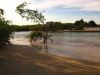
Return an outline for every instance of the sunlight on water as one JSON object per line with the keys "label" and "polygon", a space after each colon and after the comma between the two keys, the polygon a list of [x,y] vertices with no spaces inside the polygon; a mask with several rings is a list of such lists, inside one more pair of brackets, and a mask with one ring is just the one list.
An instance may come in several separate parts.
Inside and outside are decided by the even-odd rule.
{"label": "sunlight on water", "polygon": [[29,38],[28,40],[27,35],[31,32],[18,32],[14,33],[14,38],[12,39],[11,40],[12,43],[18,45],[30,45]]}

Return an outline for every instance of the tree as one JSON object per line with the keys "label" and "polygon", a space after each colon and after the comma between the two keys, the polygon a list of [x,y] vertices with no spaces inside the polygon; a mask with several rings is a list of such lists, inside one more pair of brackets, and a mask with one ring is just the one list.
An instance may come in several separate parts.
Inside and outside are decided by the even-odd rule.
{"label": "tree", "polygon": [[26,19],[27,20],[31,20],[31,21],[44,24],[44,19],[45,21],[43,14],[42,16],[42,12],[40,12],[37,10],[32,10],[27,8],[28,4],[25,2],[23,2],[23,3],[17,6],[16,8],[16,12],[20,15],[21,15],[21,17]]}
{"label": "tree", "polygon": [[97,25],[95,22],[95,21],[92,20],[88,22],[89,26],[94,27],[98,26]]}
{"label": "tree", "polygon": [[[37,37],[39,37],[41,36],[38,34],[38,36],[36,34],[41,32],[42,32],[42,34],[41,38],[42,36],[44,40],[44,43],[48,42],[47,41],[48,34],[46,30],[45,32],[46,28],[45,24],[44,23],[45,19],[42,13],[43,12],[40,12],[37,10],[28,9],[27,7],[27,3],[25,2],[23,2],[23,3],[17,6],[16,8],[16,12],[20,15],[23,17],[21,18],[25,18],[27,20],[31,20],[33,22],[38,22],[36,23],[44,25],[45,30],[44,28],[44,30],[42,29],[38,31],[34,32],[32,32],[30,38],[31,36],[30,40],[34,39],[35,35]],[[45,37],[44,35],[45,33]],[[33,35],[33,39],[32,37]]]}
{"label": "tree", "polygon": [[80,20],[75,22],[73,26],[74,29],[77,30],[83,30],[84,29],[85,23],[83,19]]}
{"label": "tree", "polygon": [[4,14],[4,10],[0,8],[0,19]]}
{"label": "tree", "polygon": [[12,36],[12,30],[10,26],[9,27],[9,23],[10,21],[5,19],[3,16],[4,14],[4,10],[2,9],[0,9],[0,48],[2,48],[8,45],[10,45],[10,39]]}

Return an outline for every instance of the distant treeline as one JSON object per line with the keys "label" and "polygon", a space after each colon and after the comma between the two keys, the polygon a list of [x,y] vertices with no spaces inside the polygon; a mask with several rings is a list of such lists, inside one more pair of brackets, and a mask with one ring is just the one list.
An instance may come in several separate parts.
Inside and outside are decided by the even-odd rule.
{"label": "distant treeline", "polygon": [[13,28],[15,32],[16,31],[37,31],[41,29],[42,29],[43,25],[20,25],[22,26],[16,25],[11,25],[11,28]]}
{"label": "distant treeline", "polygon": [[84,30],[84,27],[100,27],[100,26],[95,23],[96,22],[92,20],[88,22],[86,22],[82,19],[78,21],[76,21],[73,23],[68,23],[54,22],[48,22],[44,25],[24,25],[20,26],[16,25],[11,25],[12,28],[16,31],[37,31],[45,29],[48,31],[52,31],[65,30]]}

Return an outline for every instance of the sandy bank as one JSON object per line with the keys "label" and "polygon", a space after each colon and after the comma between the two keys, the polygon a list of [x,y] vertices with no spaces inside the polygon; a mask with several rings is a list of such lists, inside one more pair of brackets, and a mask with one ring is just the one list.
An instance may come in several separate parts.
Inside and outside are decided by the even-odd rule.
{"label": "sandy bank", "polygon": [[100,75],[100,64],[98,63],[94,63],[81,60],[77,60],[65,57],[56,56],[51,54],[43,53],[45,54],[38,52],[31,47],[30,46],[22,45],[16,45],[15,47],[15,45],[11,47],[4,50],[0,50],[0,75]]}

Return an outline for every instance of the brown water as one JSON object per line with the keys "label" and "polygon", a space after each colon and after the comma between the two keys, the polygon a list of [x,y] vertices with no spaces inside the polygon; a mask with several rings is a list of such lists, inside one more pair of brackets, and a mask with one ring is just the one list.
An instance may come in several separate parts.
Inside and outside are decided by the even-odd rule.
{"label": "brown water", "polygon": [[[52,43],[49,41],[47,46],[46,46],[42,44],[41,46],[41,44],[36,47],[37,46],[33,47],[37,49],[36,50],[43,52],[47,52],[48,54],[50,53],[58,55],[65,56],[77,59],[81,59],[89,61],[96,62],[100,63],[100,33],[89,33],[77,32],[79,33],[73,32],[65,32],[61,33],[53,33],[53,37],[51,38],[55,41]],[[16,32],[14,36],[16,37],[11,41],[15,44],[22,45],[30,45],[29,41],[25,36],[29,33],[31,32]]]}

